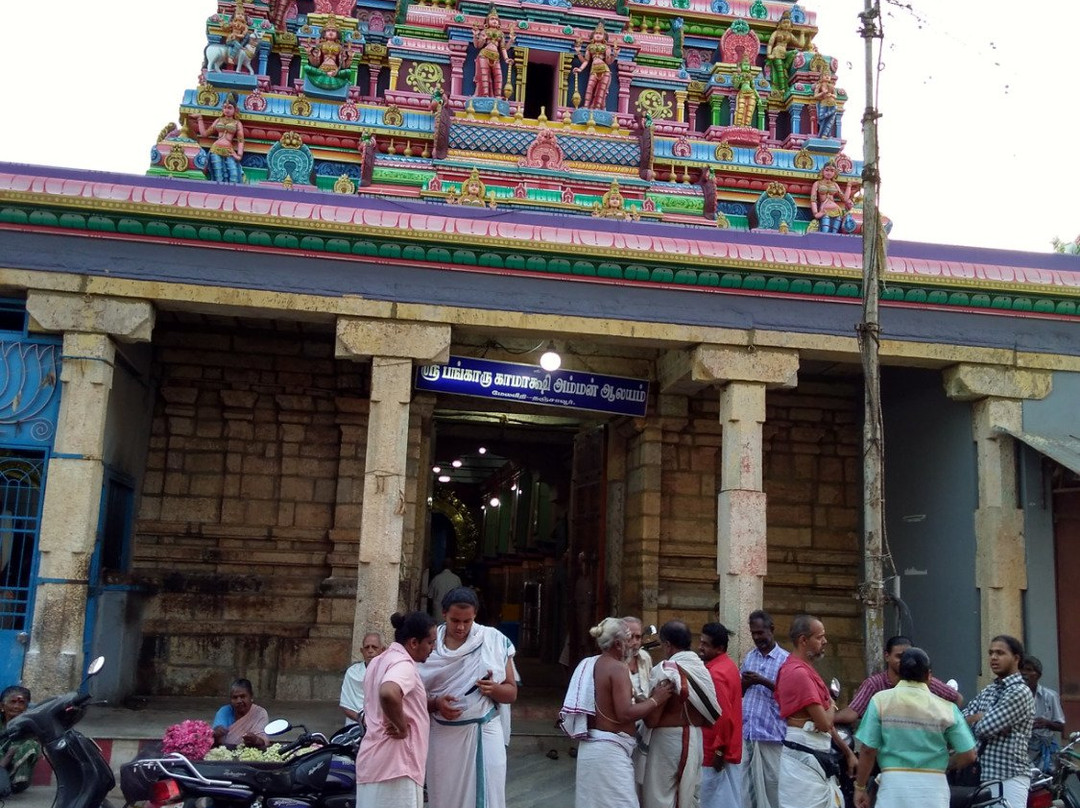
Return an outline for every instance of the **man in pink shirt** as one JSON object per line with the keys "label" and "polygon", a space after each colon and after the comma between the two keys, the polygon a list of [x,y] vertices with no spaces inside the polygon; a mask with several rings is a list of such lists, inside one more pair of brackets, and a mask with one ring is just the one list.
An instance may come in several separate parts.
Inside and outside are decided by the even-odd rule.
{"label": "man in pink shirt", "polygon": [[364,680],[364,695],[366,731],[357,756],[357,808],[423,808],[423,788],[429,739],[429,707],[427,695],[416,665],[428,658],[434,646],[436,633],[434,619],[419,611],[391,616],[395,641],[370,664]]}

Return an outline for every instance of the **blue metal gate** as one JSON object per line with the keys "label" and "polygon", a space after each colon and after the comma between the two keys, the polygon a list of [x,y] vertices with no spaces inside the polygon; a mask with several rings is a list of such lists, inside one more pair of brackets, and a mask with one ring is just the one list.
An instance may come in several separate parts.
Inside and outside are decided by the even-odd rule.
{"label": "blue metal gate", "polygon": [[34,583],[37,570],[37,540],[40,524],[45,465],[44,456],[10,450],[0,450],[0,682],[20,682],[33,608]]}
{"label": "blue metal gate", "polygon": [[38,545],[47,463],[55,435],[59,406],[60,341],[55,338],[30,337],[27,332],[25,309],[22,301],[0,299],[0,686],[21,680],[24,656],[31,628],[38,567]]}

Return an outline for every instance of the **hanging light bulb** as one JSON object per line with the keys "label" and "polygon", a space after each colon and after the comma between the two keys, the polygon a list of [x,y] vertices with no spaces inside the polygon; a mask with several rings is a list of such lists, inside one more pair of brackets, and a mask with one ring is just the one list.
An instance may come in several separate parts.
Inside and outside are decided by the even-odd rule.
{"label": "hanging light bulb", "polygon": [[460,459],[456,459],[452,461],[451,465],[455,468],[460,468],[463,464],[461,460]]}
{"label": "hanging light bulb", "polygon": [[556,350],[553,341],[549,341],[545,351],[540,358],[540,364],[543,369],[550,372],[558,370],[561,365],[561,357]]}
{"label": "hanging light bulb", "polygon": [[488,452],[487,451],[486,447],[482,446],[481,445],[478,449],[478,453],[482,455],[486,454]]}
{"label": "hanging light bulb", "polygon": [[448,475],[443,475],[438,477],[438,481],[441,483],[449,483],[451,479],[452,478]]}
{"label": "hanging light bulb", "polygon": [[432,467],[432,472],[438,475],[441,471],[441,467],[437,465]]}
{"label": "hanging light bulb", "polygon": [[500,504],[500,500],[496,497],[492,497],[489,502],[489,505],[493,508],[497,508]]}

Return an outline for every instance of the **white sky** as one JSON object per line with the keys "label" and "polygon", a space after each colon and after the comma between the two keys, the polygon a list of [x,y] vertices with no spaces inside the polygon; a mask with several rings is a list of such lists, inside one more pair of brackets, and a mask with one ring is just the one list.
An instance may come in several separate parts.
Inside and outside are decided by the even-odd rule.
{"label": "white sky", "polygon": [[[892,238],[1048,252],[1054,235],[1070,241],[1080,232],[1080,165],[1070,144],[1080,121],[1075,94],[1072,42],[1080,35],[1080,1],[1046,0],[1030,13],[1000,0],[913,0],[914,13],[886,2],[884,68],[880,90],[882,209],[894,222]],[[53,0],[48,23],[5,39],[7,74],[0,131],[0,160],[144,174],[155,136],[166,122],[175,121],[182,91],[196,84],[205,38],[205,19],[217,9],[214,0],[113,0],[97,4],[84,0]],[[862,158],[861,119],[864,107],[864,44],[857,32],[864,0],[804,0],[803,7],[818,13],[818,49],[840,60],[838,84],[851,95],[843,125],[849,157]]]}

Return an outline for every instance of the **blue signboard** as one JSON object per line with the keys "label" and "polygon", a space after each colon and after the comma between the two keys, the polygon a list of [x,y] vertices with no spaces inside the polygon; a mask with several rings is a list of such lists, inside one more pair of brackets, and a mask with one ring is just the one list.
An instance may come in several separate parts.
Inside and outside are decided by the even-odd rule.
{"label": "blue signboard", "polygon": [[420,366],[417,371],[416,390],[471,396],[632,416],[645,416],[650,383],[646,380],[605,375],[573,370],[547,371],[537,366],[466,357],[451,356],[448,364]]}

